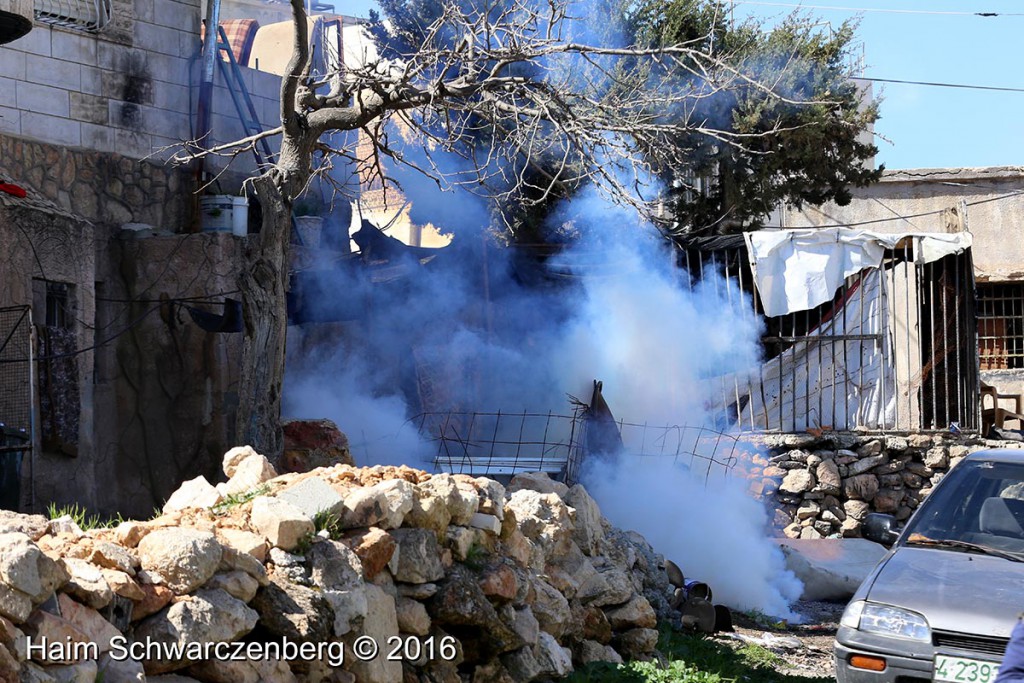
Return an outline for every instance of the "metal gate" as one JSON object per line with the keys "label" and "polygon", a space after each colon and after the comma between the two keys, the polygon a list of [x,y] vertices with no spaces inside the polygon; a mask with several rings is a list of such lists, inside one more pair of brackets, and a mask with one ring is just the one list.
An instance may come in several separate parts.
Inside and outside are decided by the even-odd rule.
{"label": "metal gate", "polygon": [[14,510],[20,509],[32,503],[22,499],[23,462],[28,461],[31,473],[31,455],[35,429],[35,394],[33,324],[30,305],[0,308],[0,508]]}

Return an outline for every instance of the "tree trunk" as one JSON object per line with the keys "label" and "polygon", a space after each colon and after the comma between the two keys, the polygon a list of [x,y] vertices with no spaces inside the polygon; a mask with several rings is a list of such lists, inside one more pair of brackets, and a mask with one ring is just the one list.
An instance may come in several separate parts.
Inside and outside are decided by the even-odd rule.
{"label": "tree trunk", "polygon": [[250,445],[274,463],[278,462],[283,450],[283,439],[280,424],[282,389],[284,375],[287,325],[287,295],[291,226],[291,198],[281,191],[274,172],[255,179],[254,185],[263,213],[261,233],[247,251],[245,268],[240,277],[244,327],[244,335],[236,433],[241,443]]}

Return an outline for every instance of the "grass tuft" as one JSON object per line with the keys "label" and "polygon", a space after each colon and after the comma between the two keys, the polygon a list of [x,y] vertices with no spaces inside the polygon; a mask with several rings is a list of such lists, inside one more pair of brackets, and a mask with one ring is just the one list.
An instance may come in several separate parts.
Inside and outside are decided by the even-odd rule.
{"label": "grass tuft", "polygon": [[111,517],[105,518],[98,514],[90,514],[88,510],[77,503],[58,507],[55,503],[51,502],[47,508],[48,519],[53,520],[66,516],[71,517],[82,531],[88,531],[94,529],[111,528],[126,520],[119,513]]}
{"label": "grass tuft", "polygon": [[777,670],[785,663],[783,659],[765,648],[755,645],[746,645],[736,649],[702,636],[685,634],[662,628],[658,648],[666,657],[668,663],[634,661],[622,664],[596,663],[579,668],[566,680],[570,683],[735,683],[749,682],[766,683],[834,683],[834,679],[826,677],[813,678],[783,674]]}

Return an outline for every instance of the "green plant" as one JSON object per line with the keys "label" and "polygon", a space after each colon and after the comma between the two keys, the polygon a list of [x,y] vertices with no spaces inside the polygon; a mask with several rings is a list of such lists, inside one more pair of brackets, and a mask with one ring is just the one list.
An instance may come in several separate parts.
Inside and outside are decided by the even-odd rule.
{"label": "green plant", "polygon": [[331,539],[337,540],[342,535],[341,521],[339,516],[327,510],[321,510],[314,515],[312,519],[315,529],[314,533],[317,534],[325,530]]}
{"label": "green plant", "polygon": [[787,622],[770,616],[766,614],[763,611],[756,609],[742,612],[744,616],[762,628],[767,629],[780,630],[787,628]]}
{"label": "green plant", "polygon": [[225,514],[230,510],[238,506],[248,502],[259,496],[264,495],[270,491],[270,486],[265,483],[255,488],[241,493],[231,494],[225,497],[223,500],[211,507],[212,512],[217,515],[221,515]]}
{"label": "green plant", "polygon": [[476,571],[482,570],[489,560],[490,553],[486,548],[477,542],[474,542],[466,552],[466,557],[463,563],[468,567]]}
{"label": "green plant", "polygon": [[291,552],[292,553],[298,555],[304,555],[308,553],[317,537],[315,530],[314,532],[309,532],[301,537],[295,547]]}
{"label": "green plant", "polygon": [[48,519],[52,520],[67,516],[71,518],[80,529],[87,531],[92,529],[113,527],[126,520],[119,513],[111,517],[105,518],[98,514],[90,514],[88,510],[77,503],[58,507],[55,503],[51,502],[47,508]]}
{"label": "green plant", "polygon": [[702,636],[685,634],[663,627],[660,632],[658,648],[666,657],[666,662],[651,661],[647,662],[633,661],[622,664],[596,663],[581,667],[567,680],[571,683],[730,683],[736,682],[781,683],[826,683],[835,679],[808,677],[784,674],[777,670],[784,664],[784,659],[758,645],[746,645],[734,649],[728,645]]}

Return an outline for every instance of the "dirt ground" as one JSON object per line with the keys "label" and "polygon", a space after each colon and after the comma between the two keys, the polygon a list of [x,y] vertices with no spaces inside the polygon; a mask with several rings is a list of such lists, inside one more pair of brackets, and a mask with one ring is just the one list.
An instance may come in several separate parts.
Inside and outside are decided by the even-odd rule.
{"label": "dirt ground", "polygon": [[738,613],[733,614],[734,633],[716,635],[715,638],[738,645],[748,639],[763,645],[780,656],[787,664],[781,671],[785,674],[810,677],[834,677],[833,644],[845,603],[811,602],[805,601],[796,603],[793,610],[803,617],[803,624],[776,624],[756,621]]}

